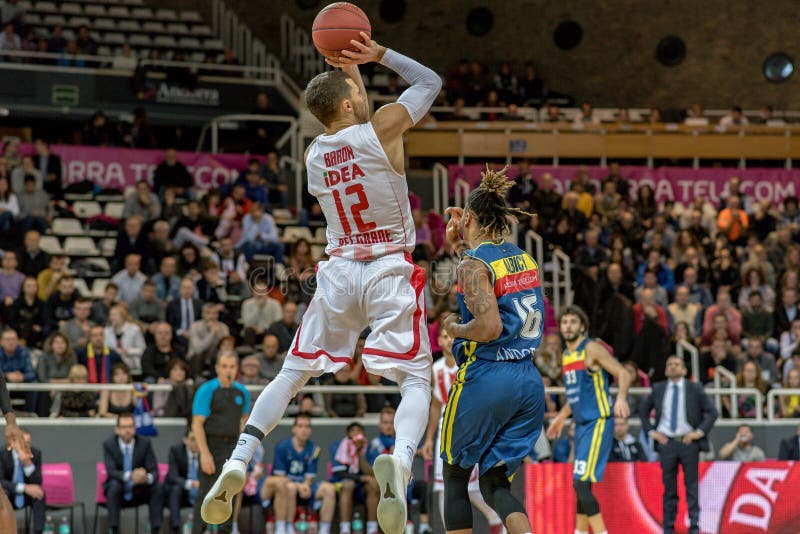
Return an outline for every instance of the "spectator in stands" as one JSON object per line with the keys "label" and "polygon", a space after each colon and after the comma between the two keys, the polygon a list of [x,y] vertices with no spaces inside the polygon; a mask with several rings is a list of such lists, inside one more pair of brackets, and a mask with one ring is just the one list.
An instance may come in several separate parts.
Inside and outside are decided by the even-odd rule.
{"label": "spectator in stands", "polygon": [[746,353],[747,361],[755,362],[760,370],[761,376],[767,388],[776,387],[780,387],[781,379],[774,356],[768,352],[764,350],[764,342],[761,337],[755,336],[746,339]]}
{"label": "spectator in stands", "polygon": [[65,67],[76,67],[81,68],[86,67],[86,62],[79,47],[77,40],[69,40],[63,50],[61,51],[61,55],[57,61],[57,65]]}
{"label": "spectator in stands", "polygon": [[366,458],[367,444],[364,429],[361,424],[353,422],[347,426],[345,438],[332,451],[332,475],[331,482],[342,484],[339,500],[340,533],[349,534],[353,511],[353,503],[357,488],[363,492],[366,502],[367,527],[366,534],[378,534],[377,513],[377,506],[380,495],[380,490],[373,475],[371,466]]}
{"label": "spectator in stands", "polygon": [[199,451],[192,427],[187,425],[182,442],[172,446],[169,451],[168,462],[169,467],[164,484],[164,488],[170,513],[170,521],[173,534],[181,532],[181,517],[180,512],[181,508],[193,507],[197,497],[199,485],[198,477],[200,468],[199,459]]}
{"label": "spectator in stands", "polygon": [[27,173],[24,177],[24,182],[23,189],[17,194],[19,207],[18,222],[20,230],[25,231],[35,229],[42,233],[46,232],[52,220],[53,214],[53,210],[51,200],[49,196],[44,190],[36,188],[36,180],[34,176]]}
{"label": "spectator in stands", "polygon": [[644,278],[642,286],[636,289],[634,294],[637,301],[639,300],[641,292],[646,289],[652,289],[655,295],[656,303],[667,311],[668,303],[668,295],[665,289],[659,285],[658,286],[657,272],[653,270],[646,270],[644,274]]}
{"label": "spectator in stands", "polygon": [[229,295],[236,295],[242,297],[249,295],[250,291],[247,282],[247,274],[248,264],[243,254],[240,254],[235,251],[233,240],[229,237],[225,237],[219,240],[219,246],[217,252],[211,255],[211,260],[219,267],[222,277],[226,284],[226,290]]}
{"label": "spectator in stands", "polygon": [[191,326],[200,315],[201,310],[203,303],[195,297],[195,283],[189,278],[184,278],[180,283],[179,292],[179,296],[171,301],[167,307],[166,318],[176,335],[183,336],[187,339],[189,338],[189,330]]}
{"label": "spectator in stands", "polygon": [[134,214],[129,217],[125,220],[123,228],[118,235],[114,253],[114,259],[112,262],[112,270],[117,271],[123,269],[127,257],[131,254],[138,254],[140,257],[140,266],[144,272],[153,272],[146,267],[151,257],[151,248],[148,242],[147,237],[143,231],[143,220],[141,216]]}
{"label": "spectator in stands", "polygon": [[759,291],[752,291],[749,295],[747,308],[743,308],[742,317],[742,335],[745,337],[759,337],[765,340],[765,343],[772,352],[776,352],[777,344],[776,340],[772,337],[774,329],[774,321],[773,314],[763,306],[763,300]]}
{"label": "spectator in stands", "polygon": [[741,246],[745,244],[747,233],[749,226],[749,219],[747,214],[741,207],[741,198],[738,196],[731,196],[727,202],[727,207],[720,211],[717,221],[717,226],[718,234],[726,237],[729,243],[733,246]]}
{"label": "spectator in stands", "polygon": [[172,329],[169,324],[165,322],[159,322],[154,324],[153,329],[154,343],[147,346],[142,356],[142,373],[145,381],[154,383],[165,381],[169,378],[169,370],[168,366],[173,359],[183,359],[184,355],[184,350],[173,341]]}
{"label": "spectator in stands", "polygon": [[91,311],[91,300],[83,297],[79,297],[74,301],[73,312],[73,317],[62,324],[58,331],[64,334],[76,350],[85,347],[88,342],[89,333],[92,323],[89,318]]}
{"label": "spectator in stands", "polygon": [[268,198],[267,205],[284,209],[288,207],[287,199],[288,197],[288,191],[289,175],[288,171],[280,166],[278,154],[275,150],[271,150],[266,155],[264,164],[261,170],[261,175],[265,182],[268,194]]}
{"label": "spectator in stands", "polygon": [[[150,149],[156,147],[154,128],[151,124],[147,115],[145,108],[140,106],[133,109],[133,120],[130,127],[130,134],[122,140],[136,148]],[[184,194],[191,194],[191,191],[183,191]]]}
{"label": "spectator in stands", "polygon": [[[250,153],[267,153],[273,149],[278,136],[279,129],[272,124],[258,121],[253,121],[248,125],[251,132],[251,140]],[[267,92],[261,91],[256,95],[256,106],[251,110],[250,114],[263,115],[273,115],[277,112],[270,106],[270,99]]]}
{"label": "spectator in stands", "polygon": [[[695,277],[695,282],[698,280],[702,282],[708,279],[708,267],[704,257],[701,253],[702,248],[699,246],[690,246],[685,249],[683,253],[682,261],[679,261],[675,268],[675,278],[677,282],[684,283],[685,273],[689,268],[694,269]],[[712,303],[709,295],[708,306]],[[684,230],[682,235],[689,232]],[[693,240],[697,240],[690,234]]]}
{"label": "spectator in stands", "polygon": [[63,26],[57,23],[53,28],[47,41],[47,51],[51,53],[61,53],[67,44],[67,40],[63,35]]}
{"label": "spectator in stands", "polygon": [[42,487],[42,454],[41,450],[31,445],[31,434],[27,429],[21,429],[27,447],[5,447],[0,454],[0,482],[7,497],[15,510],[20,510],[30,506],[34,534],[42,534],[45,527],[45,493]]}
{"label": "spectator in stands", "polygon": [[669,267],[662,259],[661,252],[657,250],[649,250],[647,257],[647,261],[643,262],[637,269],[637,285],[642,286],[644,281],[644,273],[649,270],[656,273],[658,284],[668,292],[673,292],[675,283],[673,271]]}
{"label": "spectator in stands", "polygon": [[592,104],[588,102],[583,102],[581,105],[580,111],[576,114],[573,123],[576,125],[581,125],[590,124],[595,125],[600,124],[600,119],[598,115],[594,113],[594,110]]}
{"label": "spectator in stands", "polygon": [[[743,388],[756,389],[765,397],[768,387],[768,385],[763,377],[761,368],[755,360],[749,359],[744,362],[736,375],[736,387]],[[738,417],[743,418],[756,418],[758,415],[758,408],[756,394],[740,394],[735,399],[731,397],[723,397],[722,401],[729,414],[733,415],[732,402],[737,401]]]}
{"label": "spectator in stands", "polygon": [[[132,388],[125,391],[111,391],[105,390],[100,393],[98,405],[98,417],[115,417],[119,414],[124,413],[131,413],[134,408],[134,400],[133,389]],[[111,383],[117,385],[132,384],[132,380],[129,367],[123,363],[119,363],[112,366],[111,371]]]}
{"label": "spectator in stands", "polygon": [[66,266],[66,256],[60,254],[49,257],[49,267],[40,271],[37,275],[37,283],[39,288],[38,293],[39,298],[45,301],[56,291],[62,278],[67,275]]}
{"label": "spectator in stands", "polygon": [[39,248],[40,238],[41,234],[36,230],[30,230],[25,233],[23,241],[23,247],[17,252],[18,268],[24,275],[36,277],[43,270],[49,265],[49,255]]}
{"label": "spectator in stands", "polygon": [[33,277],[26,277],[23,283],[21,294],[10,307],[6,308],[5,315],[9,324],[13,324],[17,328],[20,338],[25,345],[29,347],[37,346],[42,334],[42,324],[44,307],[42,301],[37,297],[38,289],[38,285]]}
{"label": "spectator in stands", "polygon": [[[96,413],[97,395],[91,391],[66,391],[61,393],[61,401],[60,408],[58,412],[58,417],[94,417]],[[85,365],[79,364],[71,366],[68,377],[69,384],[88,384],[88,371]]]}
{"label": "spectator in stands", "polygon": [[11,191],[8,178],[0,177],[0,243],[4,242],[8,243],[12,227],[15,219],[19,213],[19,206],[16,194]]}
{"label": "spectator in stands", "polygon": [[656,304],[654,290],[645,288],[641,293],[639,302],[633,305],[634,322],[633,329],[636,335],[634,341],[633,358],[641,369],[655,377],[655,381],[661,379],[669,347],[669,326],[666,311],[660,306]]}
{"label": "spectator in stands", "polygon": [[[12,328],[6,327],[0,336],[0,370],[4,375],[7,383],[37,383],[37,376],[32,364],[28,348],[20,344],[17,332]],[[12,392],[12,398],[21,398],[25,400],[24,410],[28,412],[36,411],[36,392]]]}
{"label": "spectator in stands", "polygon": [[133,415],[128,413],[118,415],[114,436],[106,440],[103,444],[104,461],[108,478],[103,485],[103,490],[107,500],[109,530],[114,534],[118,534],[120,513],[123,506],[128,505],[149,503],[150,511],[150,524],[153,532],[160,532],[163,512],[163,489],[159,481],[159,475],[156,457],[149,439],[145,437],[137,436]]}
{"label": "spectator in stands", "polygon": [[119,290],[118,286],[114,282],[109,282],[105,287],[102,298],[97,300],[92,304],[91,309],[90,318],[93,322],[104,326],[108,321],[108,317],[111,307],[116,303]]}
{"label": "spectator in stands", "polygon": [[130,307],[130,311],[131,315],[138,325],[142,332],[147,337],[152,336],[155,327],[157,323],[165,321],[166,315],[166,303],[157,297],[156,292],[156,286],[154,281],[147,279],[142,286],[141,293],[133,302]]}
{"label": "spectator in stands", "polygon": [[74,279],[69,275],[64,274],[60,279],[58,285],[58,290],[52,293],[45,302],[44,311],[44,318],[45,334],[61,328],[62,324],[73,317],[74,304],[78,297],[74,287]]}
{"label": "spectator in stands", "polygon": [[288,258],[284,291],[287,299],[305,305],[309,303],[316,289],[316,264],[312,256],[310,243],[305,238],[300,238],[290,245],[290,253]]}
{"label": "spectator in stands", "polygon": [[798,426],[797,433],[785,439],[781,440],[778,460],[785,461],[795,460],[794,461],[800,460],[800,426]]}
{"label": "spectator in stands", "polygon": [[227,300],[227,296],[225,280],[220,277],[219,267],[211,261],[206,261],[203,267],[203,276],[197,283],[196,287],[199,298],[204,302],[209,302],[217,304],[223,304]]}
{"label": "spectator in stands", "polygon": [[262,282],[257,282],[253,289],[253,296],[242,303],[241,310],[241,316],[243,327],[242,336],[245,344],[252,346],[259,344],[263,339],[264,335],[273,323],[279,322],[282,316],[282,312],[280,302],[268,296],[268,288],[266,284]]}
{"label": "spectator in stands", "polygon": [[732,373],[736,372],[736,359],[727,340],[721,337],[715,337],[712,341],[710,347],[701,352],[700,362],[702,382],[705,383],[711,382],[714,378],[715,370],[717,366],[721,366]]}
{"label": "spectator in stands", "polygon": [[179,297],[179,288],[181,281],[179,277],[175,274],[176,270],[176,258],[169,256],[165,256],[161,261],[159,272],[154,275],[152,279],[156,287],[156,296],[163,301],[170,301]]}
{"label": "spectator in stands", "polygon": [[135,214],[141,217],[144,222],[154,220],[159,218],[161,210],[160,202],[157,195],[151,191],[150,187],[146,180],[141,180],[136,185],[135,190],[127,195],[122,215],[122,219],[126,219]]}
{"label": "spectator in stands", "polygon": [[6,308],[10,306],[20,295],[25,278],[24,274],[17,270],[18,264],[15,251],[4,251],[2,258],[2,267],[0,270],[0,300]]}
{"label": "spectator in stands", "polygon": [[125,268],[113,276],[112,281],[119,287],[119,299],[126,304],[130,306],[133,301],[137,299],[141,293],[142,287],[147,278],[140,270],[142,257],[137,254],[131,253],[126,256],[124,260]]}
{"label": "spectator in stands", "polygon": [[37,371],[38,381],[44,383],[68,383],[69,371],[76,362],[76,357],[71,344],[67,336],[60,332],[55,332],[48,337],[44,344],[44,350],[37,363]]}
{"label": "spectator in stands", "polygon": [[251,211],[252,203],[245,195],[245,189],[243,185],[238,184],[233,187],[230,195],[225,199],[222,205],[218,225],[214,233],[216,237],[220,238],[228,236],[234,237],[239,235],[241,228],[242,219]]}
{"label": "spectator in stands", "polygon": [[234,184],[244,186],[245,190],[245,197],[254,202],[258,202],[265,206],[269,206],[267,191],[262,183],[262,179],[260,175],[260,161],[256,158],[251,158],[248,163],[248,167],[242,171]]}
{"label": "spectator in stands", "polygon": [[289,350],[292,341],[299,326],[299,324],[296,319],[297,311],[297,304],[287,300],[283,305],[281,320],[272,324],[269,329],[269,333],[275,335],[279,341],[279,350],[282,354]]}
{"label": "spectator in stands", "polygon": [[[240,368],[240,374],[236,380],[244,385],[266,385],[269,381],[266,379],[259,376],[259,365],[258,358],[253,355],[242,358]],[[251,403],[255,404],[255,399],[252,399]]]}
{"label": "spectator in stands", "polygon": [[779,344],[780,356],[785,360],[789,359],[800,344],[800,316],[792,320],[792,321],[789,329],[781,334]]}
{"label": "spectator in stands", "polygon": [[153,396],[153,412],[156,417],[180,417],[190,420],[191,414],[194,381],[189,376],[189,365],[183,358],[173,358],[167,365],[168,378],[159,382],[169,384],[173,389],[169,392],[155,392]]}
{"label": "spectator in stands", "polygon": [[0,34],[0,51],[18,51],[22,49],[22,41],[19,35],[17,34],[13,23],[9,22],[4,24],[2,36]]}
{"label": "spectator in stands", "polygon": [[3,149],[3,156],[6,161],[8,169],[13,169],[19,165],[21,161],[21,157],[19,153],[20,147],[20,141],[16,138],[12,138],[5,142]]}
{"label": "spectator in stands", "polygon": [[137,324],[131,321],[127,308],[120,303],[111,308],[109,315],[109,323],[104,330],[104,344],[115,349],[129,369],[131,373],[136,376],[141,375],[141,358],[146,346],[142,332]]}
{"label": "spectator in stands", "polygon": [[698,282],[698,271],[693,267],[687,267],[683,273],[684,280],[682,285],[688,288],[690,296],[690,302],[699,304],[704,309],[708,308],[714,303],[710,292],[708,288]]}
{"label": "spectator in stands", "polygon": [[792,322],[796,319],[800,317],[800,308],[797,301],[797,289],[790,287],[784,287],[781,291],[781,303],[777,305],[773,313],[774,325],[773,337],[780,338],[784,332],[788,331]]}
{"label": "spectator in stands", "polygon": [[699,337],[702,326],[702,308],[699,304],[690,302],[689,290],[685,285],[677,286],[675,293],[675,301],[667,306],[671,322],[674,325],[680,322],[685,322],[689,329],[689,337],[694,338]]}
{"label": "spectator in stands", "polygon": [[102,111],[98,110],[92,116],[82,131],[82,143],[91,146],[109,146],[113,144],[113,132],[111,127],[108,123],[106,116]]}
{"label": "spectator in stands", "polygon": [[128,43],[124,43],[120,49],[116,53],[112,62],[112,69],[119,70],[132,71],[136,69],[138,62]]}
{"label": "spectator in stands", "polygon": [[156,168],[153,176],[154,190],[162,199],[166,188],[173,189],[177,195],[189,199],[192,195],[192,189],[194,182],[185,165],[178,160],[177,150],[174,148],[167,148],[165,155],[165,159]]}
{"label": "spectator in stands", "polygon": [[[360,393],[324,393],[326,412],[329,417],[356,418],[362,417],[367,412],[367,404],[364,394]],[[334,374],[332,380],[328,378],[325,382],[331,385],[346,385],[351,386],[359,384],[351,377],[350,367],[345,366]]]}
{"label": "spectator in stands", "polygon": [[172,227],[173,242],[176,247],[181,248],[188,242],[193,244],[198,247],[205,247],[209,242],[208,236],[212,235],[214,227],[212,220],[205,216],[202,205],[199,201],[192,201],[187,203],[186,210],[186,214],[178,219]]}
{"label": "spectator in stands", "polygon": [[237,250],[245,255],[248,262],[252,263],[254,254],[266,254],[272,256],[277,263],[283,263],[283,248],[275,221],[270,214],[265,213],[264,208],[260,203],[256,202],[252,204],[250,213],[244,216],[241,237],[236,246]]}
{"label": "spectator in stands", "polygon": [[763,450],[758,446],[753,444],[754,435],[750,426],[746,424],[743,424],[738,427],[736,434],[732,440],[721,447],[720,452],[720,459],[738,462],[749,462],[764,461],[766,458]]}
{"label": "spectator in stands", "polygon": [[101,325],[95,325],[91,327],[89,335],[89,342],[85,348],[77,351],[76,355],[78,363],[87,367],[88,371],[89,382],[94,384],[99,383],[109,383],[110,379],[110,370],[112,366],[118,363],[122,363],[122,359],[115,349],[109,347],[105,342],[105,327]]}
{"label": "spectator in stands", "polygon": [[78,28],[78,34],[76,39],[76,43],[81,54],[88,55],[97,55],[97,44],[90,35],[88,26],[83,25]]}
{"label": "spectator in stands", "polygon": [[723,128],[733,127],[741,127],[748,126],[749,122],[746,116],[743,115],[742,109],[739,105],[731,107],[729,114],[720,119],[719,126]]}
{"label": "spectator in stands", "polygon": [[627,418],[619,417],[614,417],[614,439],[611,452],[609,458],[609,462],[644,462],[648,461],[647,455],[642,444],[629,433],[629,427]]}
{"label": "spectator in stands", "polygon": [[731,295],[729,291],[722,289],[717,293],[716,304],[708,307],[704,313],[703,326],[703,335],[709,337],[714,327],[714,319],[717,315],[721,314],[725,316],[727,320],[727,332],[729,336],[736,341],[740,340],[742,333],[742,314],[732,304]]}
{"label": "spectator in stands", "polygon": [[275,378],[282,367],[284,362],[285,353],[279,353],[279,343],[277,337],[272,334],[267,334],[261,343],[262,351],[255,354],[259,368],[258,373],[260,377],[265,379],[270,382]]}
{"label": "spectator in stands", "polygon": [[221,339],[230,335],[228,325],[219,321],[219,307],[212,303],[205,303],[202,307],[202,318],[193,322],[189,330],[189,348],[187,354],[187,359],[190,363],[194,375],[199,376],[205,372],[210,371],[211,365],[217,355],[217,348]]}
{"label": "spectator in stands", "polygon": [[29,175],[34,177],[35,181],[35,191],[43,190],[44,179],[42,174],[35,166],[33,158],[31,155],[26,155],[22,157],[20,166],[19,166],[12,170],[10,186],[12,191],[18,193],[24,191],[24,183],[25,177]]}

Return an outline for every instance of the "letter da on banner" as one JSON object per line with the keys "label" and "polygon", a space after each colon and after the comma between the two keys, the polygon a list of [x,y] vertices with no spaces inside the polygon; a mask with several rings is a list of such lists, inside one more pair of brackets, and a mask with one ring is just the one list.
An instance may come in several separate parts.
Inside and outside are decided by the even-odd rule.
{"label": "letter da on banner", "polygon": [[746,493],[739,496],[735,501],[731,509],[730,522],[748,526],[767,532],[772,514],[772,507],[779,494],[772,486],[777,482],[783,482],[788,474],[789,469],[761,469],[755,468],[747,471],[746,477],[763,495],[756,493]]}

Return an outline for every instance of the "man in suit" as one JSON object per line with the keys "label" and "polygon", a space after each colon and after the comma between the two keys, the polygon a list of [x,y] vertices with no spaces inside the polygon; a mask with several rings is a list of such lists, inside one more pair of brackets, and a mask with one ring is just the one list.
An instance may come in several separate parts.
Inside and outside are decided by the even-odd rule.
{"label": "man in suit", "polygon": [[40,171],[43,176],[44,182],[44,189],[54,200],[61,200],[63,196],[62,175],[62,163],[59,156],[51,153],[49,143],[43,139],[35,139],[35,147],[36,153],[33,157],[34,166]]}
{"label": "man in suit", "polygon": [[199,484],[199,452],[194,433],[188,425],[182,442],[171,447],[169,453],[169,469],[165,482],[165,492],[167,496],[170,513],[171,531],[175,534],[180,533],[180,508],[185,507],[193,507],[198,494]]}
{"label": "man in suit", "polygon": [[[683,466],[690,521],[689,534],[699,534],[698,465],[700,451],[709,451],[707,436],[719,414],[700,383],[685,380],[686,370],[682,357],[670,356],[667,360],[665,373],[667,380],[655,384],[650,395],[643,400],[639,407],[641,421],[644,432],[653,438],[660,459],[664,489],[663,502],[664,534],[673,534],[678,505],[677,477],[679,464]],[[650,412],[655,409],[655,424],[650,423]]]}
{"label": "man in suit", "polygon": [[104,460],[108,477],[102,486],[107,500],[109,529],[112,534],[119,534],[119,521],[121,508],[149,503],[151,532],[159,532],[162,523],[163,501],[163,489],[160,483],[157,462],[151,443],[147,438],[136,436],[133,414],[127,413],[118,416],[114,435],[103,443]]}
{"label": "man in suit", "polygon": [[778,460],[800,460],[800,426],[798,426],[797,434],[785,439],[781,440]]}
{"label": "man in suit", "polygon": [[792,287],[784,287],[781,292],[781,304],[776,304],[773,312],[774,326],[773,337],[780,338],[782,333],[790,330],[791,322],[796,318],[800,317],[800,308],[797,301],[797,290]]}
{"label": "man in suit", "polygon": [[195,283],[188,277],[181,280],[178,298],[171,300],[167,307],[166,314],[166,319],[172,328],[176,336],[183,336],[188,342],[189,330],[193,322],[201,318],[202,305],[202,301],[195,297]]}
{"label": "man in suit", "polygon": [[33,518],[33,529],[35,534],[42,534],[45,522],[45,496],[42,486],[42,454],[40,450],[29,446],[31,438],[29,431],[22,429],[22,435],[30,451],[19,452],[16,447],[9,450],[4,448],[0,454],[0,483],[15,510],[22,509],[26,506],[30,506]]}

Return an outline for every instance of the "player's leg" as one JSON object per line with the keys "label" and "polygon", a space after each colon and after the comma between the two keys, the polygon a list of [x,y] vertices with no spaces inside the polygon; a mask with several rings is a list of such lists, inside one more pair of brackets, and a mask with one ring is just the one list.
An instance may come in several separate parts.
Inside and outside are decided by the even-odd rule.
{"label": "player's leg", "polygon": [[[592,483],[601,480],[610,452],[613,434],[613,428],[604,417],[579,426],[575,432],[576,452],[575,456],[574,485],[577,499],[587,520],[576,521],[576,529],[580,532],[586,531],[586,524],[591,527],[593,532],[600,534],[606,533],[604,521],[597,501],[592,490]],[[578,436],[579,432],[581,436],[581,446],[579,452],[578,443]]]}
{"label": "player's leg", "polygon": [[332,523],[336,504],[336,491],[334,485],[324,481],[314,485],[318,486],[314,494],[314,500],[321,501],[321,506],[319,514],[320,519],[319,530],[319,534],[330,534],[331,524]]}
{"label": "player's leg", "polygon": [[472,505],[482,513],[486,519],[490,527],[490,534],[495,534],[502,532],[503,522],[495,511],[487,504],[482,495],[479,483],[479,475],[478,468],[476,465],[473,469],[468,487],[469,497]]}
{"label": "player's leg", "polygon": [[351,523],[353,511],[353,498],[355,490],[355,482],[350,479],[343,480],[339,494],[339,502],[340,530],[340,534],[349,534],[351,530]]}
{"label": "player's leg", "polygon": [[471,534],[473,525],[472,514],[468,489],[469,481],[472,469],[464,468],[456,464],[445,463],[443,470],[444,480],[444,506],[445,528],[448,534]]}
{"label": "player's leg", "polygon": [[367,534],[378,534],[378,511],[379,501],[381,497],[377,480],[372,477],[362,477],[362,481],[364,494],[366,514],[367,518],[366,531]]}
{"label": "player's leg", "polygon": [[426,416],[431,396],[430,374],[431,356],[425,314],[424,294],[425,276],[422,269],[400,255],[391,255],[370,263],[364,274],[369,281],[365,287],[366,312],[371,331],[366,341],[362,357],[367,370],[397,382],[401,393],[401,400],[395,416],[396,441],[393,454],[380,456],[374,463],[374,472],[379,485],[380,502],[378,508],[378,521],[386,534],[400,534],[405,530],[407,513],[406,491],[414,455],[426,429]]}
{"label": "player's leg", "polygon": [[261,494],[262,502],[270,501],[272,502],[276,525],[276,534],[285,534],[286,530],[287,514],[286,496],[287,480],[284,476],[269,476],[262,486]]}
{"label": "player's leg", "polygon": [[285,509],[287,525],[287,533],[294,533],[294,522],[297,508],[298,488],[296,483],[287,480],[285,488],[286,488],[285,492],[286,496],[284,509]]}

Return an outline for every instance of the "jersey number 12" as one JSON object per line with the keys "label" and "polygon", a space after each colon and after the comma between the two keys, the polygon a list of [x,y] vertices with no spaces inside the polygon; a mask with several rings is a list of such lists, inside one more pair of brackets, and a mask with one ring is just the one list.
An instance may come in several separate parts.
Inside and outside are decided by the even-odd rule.
{"label": "jersey number 12", "polygon": [[[374,222],[365,223],[362,218],[361,212],[369,208],[369,201],[364,190],[363,184],[358,183],[350,185],[344,189],[345,195],[349,196],[354,194],[357,198],[357,202],[350,207],[350,212],[355,223],[358,233],[364,233],[375,229],[378,225]],[[348,219],[342,200],[340,192],[334,188],[332,194],[343,231],[348,236],[352,234],[352,227]]]}
{"label": "jersey number 12", "polygon": [[514,299],[514,303],[516,310],[523,322],[519,335],[523,338],[528,339],[536,339],[540,337],[542,325],[542,311],[534,307],[537,303],[537,296],[535,293],[526,296],[520,299]]}

